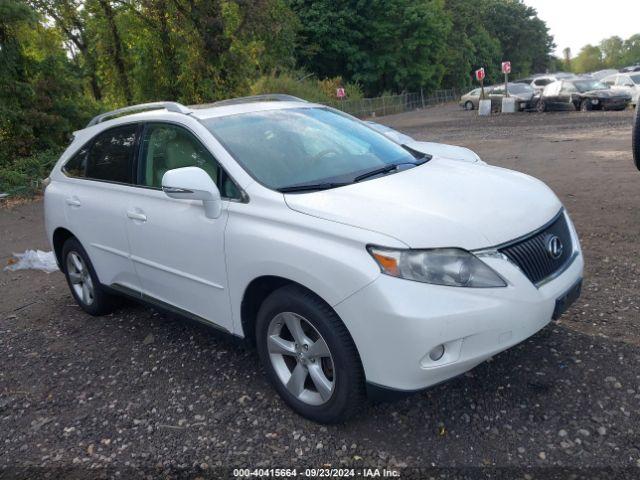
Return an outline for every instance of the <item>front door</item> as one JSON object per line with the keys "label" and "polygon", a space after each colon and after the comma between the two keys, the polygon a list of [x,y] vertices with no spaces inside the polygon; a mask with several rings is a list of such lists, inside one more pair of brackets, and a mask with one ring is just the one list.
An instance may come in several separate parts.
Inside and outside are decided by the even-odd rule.
{"label": "front door", "polygon": [[142,137],[138,166],[138,194],[128,204],[126,213],[132,260],[141,282],[142,293],[152,299],[189,313],[229,330],[232,326],[224,250],[224,234],[228,217],[227,202],[224,202],[221,216],[216,219],[206,218],[202,202],[170,199],[161,191],[162,176],[167,170],[189,166],[197,166],[204,169],[218,186],[222,171],[213,157],[195,136],[185,129],[173,124],[156,123],[146,125]]}

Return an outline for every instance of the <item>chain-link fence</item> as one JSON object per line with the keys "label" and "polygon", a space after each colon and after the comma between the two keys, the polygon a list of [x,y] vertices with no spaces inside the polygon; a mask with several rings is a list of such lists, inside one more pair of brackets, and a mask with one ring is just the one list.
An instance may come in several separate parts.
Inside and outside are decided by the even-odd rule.
{"label": "chain-link fence", "polygon": [[338,100],[328,103],[328,105],[360,118],[382,116],[410,111],[459,99],[459,92],[455,89],[446,89],[433,91],[428,95],[423,92],[415,92],[371,98]]}

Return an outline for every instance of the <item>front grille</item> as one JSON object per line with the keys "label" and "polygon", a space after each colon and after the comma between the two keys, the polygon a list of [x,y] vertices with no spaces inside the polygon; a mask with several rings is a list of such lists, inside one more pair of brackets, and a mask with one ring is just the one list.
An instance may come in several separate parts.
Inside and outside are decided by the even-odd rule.
{"label": "front grille", "polygon": [[[537,285],[558,272],[569,262],[573,254],[573,246],[570,231],[565,216],[562,211],[552,222],[542,229],[520,240],[498,249],[502,253],[518,266],[529,279],[533,283]],[[556,236],[562,245],[562,251],[556,259],[551,255],[549,243]]]}

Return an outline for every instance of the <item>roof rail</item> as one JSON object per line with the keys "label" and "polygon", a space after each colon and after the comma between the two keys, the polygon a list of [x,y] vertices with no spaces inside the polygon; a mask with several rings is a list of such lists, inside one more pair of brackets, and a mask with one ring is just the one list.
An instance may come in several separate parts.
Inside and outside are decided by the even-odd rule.
{"label": "roof rail", "polygon": [[167,111],[185,114],[190,114],[191,110],[180,103],[174,102],[152,102],[150,103],[146,103],[125,107],[101,114],[96,116],[88,123],[87,127],[93,126],[102,122],[109,118],[118,116],[123,114],[139,112],[149,110],[166,109]]}
{"label": "roof rail", "polygon": [[194,108],[205,108],[215,106],[221,106],[232,105],[255,102],[285,101],[302,102],[308,103],[307,101],[298,97],[286,94],[261,94],[263,95],[258,95],[235,98],[223,100],[203,105],[195,105]]}

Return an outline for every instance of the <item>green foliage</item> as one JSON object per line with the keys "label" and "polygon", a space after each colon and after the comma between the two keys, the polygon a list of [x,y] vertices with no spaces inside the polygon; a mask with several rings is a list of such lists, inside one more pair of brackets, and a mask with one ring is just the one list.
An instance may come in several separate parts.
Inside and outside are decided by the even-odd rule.
{"label": "green foliage", "polygon": [[302,25],[298,58],[300,65],[322,77],[343,76],[346,80],[360,83],[368,95],[374,95],[386,89],[397,91],[405,89],[434,88],[440,85],[444,71],[443,60],[446,48],[445,41],[450,25],[441,0],[380,0],[335,2],[331,0],[292,0],[291,5],[299,17]]}
{"label": "green foliage", "polygon": [[583,47],[577,56],[570,61],[571,71],[578,73],[583,73],[595,71],[607,68],[616,69],[631,65],[640,64],[640,34],[636,34],[625,40],[618,36],[613,36],[606,39],[602,40],[598,46],[591,45],[587,45]]}
{"label": "green foliage", "polygon": [[336,90],[339,86],[344,88],[348,99],[358,99],[363,97],[362,91],[359,85],[355,83],[343,83],[342,78],[338,77],[332,79],[316,80],[303,73],[293,73],[285,73],[277,75],[266,75],[258,79],[251,87],[251,94],[257,95],[257,94],[280,93],[292,95],[312,102],[329,103],[336,100]]}
{"label": "green foliage", "polygon": [[598,46],[586,45],[581,50],[577,57],[572,60],[572,67],[574,72],[579,73],[593,72],[605,68],[605,64],[601,50]]}
{"label": "green foliage", "polygon": [[42,186],[41,180],[48,176],[55,163],[63,152],[59,147],[38,152],[28,156],[17,156],[7,162],[0,165],[0,192],[7,193],[17,196],[30,196],[41,190]]}
{"label": "green foliage", "polygon": [[35,152],[58,147],[67,143],[71,132],[92,114],[92,102],[86,102],[83,97],[83,88],[73,64],[69,62],[57,32],[38,21],[37,15],[21,2],[10,0],[0,0],[0,64],[4,66],[0,71],[0,167],[4,168],[17,157],[28,156]]}

